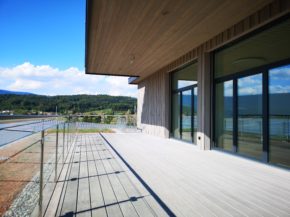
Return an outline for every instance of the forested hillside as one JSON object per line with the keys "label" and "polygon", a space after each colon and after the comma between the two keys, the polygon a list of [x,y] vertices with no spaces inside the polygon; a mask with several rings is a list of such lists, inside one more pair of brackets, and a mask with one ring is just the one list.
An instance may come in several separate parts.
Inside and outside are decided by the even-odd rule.
{"label": "forested hillside", "polygon": [[55,112],[57,107],[58,112],[63,114],[72,113],[82,113],[103,110],[108,110],[114,112],[118,111],[122,111],[126,112],[129,110],[133,112],[136,105],[136,98],[130,97],[120,96],[98,95],[83,95],[61,96],[51,96],[29,95],[2,94],[4,95],[0,95],[0,111],[9,110],[14,112],[14,114],[26,114],[30,113],[51,112]]}

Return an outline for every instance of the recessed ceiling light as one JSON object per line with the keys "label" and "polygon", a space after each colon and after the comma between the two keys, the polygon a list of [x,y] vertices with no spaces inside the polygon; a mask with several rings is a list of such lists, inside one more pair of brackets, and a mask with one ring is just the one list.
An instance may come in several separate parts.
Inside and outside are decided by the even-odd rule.
{"label": "recessed ceiling light", "polygon": [[133,64],[135,60],[135,56],[132,54],[129,56],[130,64]]}

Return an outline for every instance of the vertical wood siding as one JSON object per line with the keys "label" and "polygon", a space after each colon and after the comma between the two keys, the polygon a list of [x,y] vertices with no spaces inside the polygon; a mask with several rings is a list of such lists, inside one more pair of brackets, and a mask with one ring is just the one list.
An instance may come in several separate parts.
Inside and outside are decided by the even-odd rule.
{"label": "vertical wood siding", "polygon": [[143,132],[164,137],[169,137],[169,123],[168,125],[169,109],[168,103],[169,97],[169,80],[168,74],[160,72],[154,74],[145,80],[141,82],[138,86],[138,104],[137,106],[138,128],[142,129]]}

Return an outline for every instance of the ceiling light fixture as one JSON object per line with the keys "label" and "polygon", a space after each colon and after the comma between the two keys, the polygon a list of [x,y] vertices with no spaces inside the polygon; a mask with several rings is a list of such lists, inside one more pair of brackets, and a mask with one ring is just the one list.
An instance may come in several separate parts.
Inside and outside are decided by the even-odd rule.
{"label": "ceiling light fixture", "polygon": [[135,60],[135,56],[132,54],[129,56],[130,64],[133,64]]}

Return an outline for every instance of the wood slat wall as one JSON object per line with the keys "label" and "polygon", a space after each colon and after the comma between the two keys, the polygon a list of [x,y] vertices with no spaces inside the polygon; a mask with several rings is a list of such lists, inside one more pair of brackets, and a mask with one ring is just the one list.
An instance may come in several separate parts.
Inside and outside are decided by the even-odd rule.
{"label": "wood slat wall", "polygon": [[143,132],[159,136],[165,137],[169,137],[169,129],[166,127],[169,126],[169,115],[168,117],[170,107],[168,102],[169,98],[169,75],[166,73],[158,72],[151,76],[143,82],[138,85],[138,100],[137,109],[138,107],[137,114],[137,124],[138,128],[142,129]]}
{"label": "wood slat wall", "polygon": [[[208,64],[207,60],[203,61],[204,58],[200,58],[206,53],[211,52],[269,23],[284,15],[289,14],[290,10],[290,0],[275,0],[258,11],[251,15],[207,41],[164,67],[152,75],[142,80],[135,80],[138,84],[138,127],[147,133],[164,137],[168,137],[170,130],[170,100],[169,73],[194,60],[198,59],[200,66]],[[209,118],[210,114],[204,114],[200,118],[199,123],[201,132],[207,131],[208,137],[209,125]],[[204,96],[200,95],[199,98],[200,103],[199,112],[206,108],[207,113],[208,113],[209,109],[203,106],[209,106],[210,95],[206,96],[206,100],[203,100]],[[202,92],[202,88],[206,88],[202,82],[199,82],[199,93],[208,92],[208,90]],[[202,70],[209,67],[199,67],[199,70]],[[199,76],[206,72],[200,71]]]}

